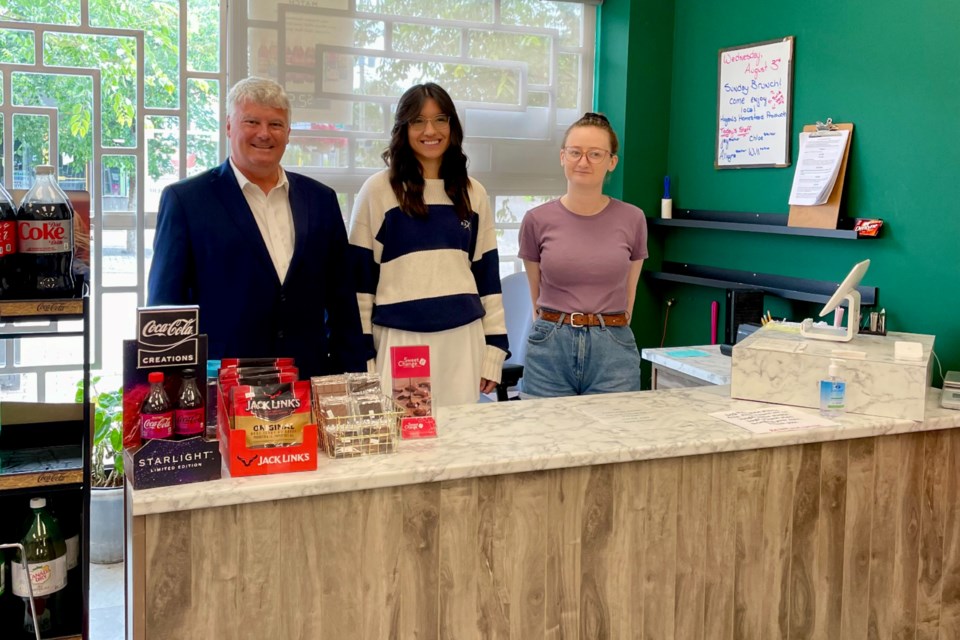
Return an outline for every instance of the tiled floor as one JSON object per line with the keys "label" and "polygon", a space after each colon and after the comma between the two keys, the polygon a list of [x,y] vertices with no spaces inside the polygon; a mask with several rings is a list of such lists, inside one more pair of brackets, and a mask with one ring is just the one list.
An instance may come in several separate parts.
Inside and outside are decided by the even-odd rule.
{"label": "tiled floor", "polygon": [[90,564],[90,640],[125,640],[124,603],[124,562],[112,564]]}

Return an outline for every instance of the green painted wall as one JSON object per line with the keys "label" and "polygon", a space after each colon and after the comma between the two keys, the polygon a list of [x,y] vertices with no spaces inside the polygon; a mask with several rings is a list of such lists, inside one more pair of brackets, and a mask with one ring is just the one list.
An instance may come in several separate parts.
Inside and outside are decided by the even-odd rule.
{"label": "green painted wall", "polygon": [[[714,170],[713,163],[717,91],[717,52],[720,48],[795,35],[792,153],[796,161],[796,136],[803,125],[827,118],[855,124],[844,206],[848,217],[881,217],[886,222],[881,239],[852,241],[685,229],[651,229],[651,260],[644,270],[657,269],[659,259],[834,281],[840,280],[855,262],[870,257],[872,264],[863,284],[878,286],[889,329],[934,334],[943,370],[960,369],[960,268],[960,201],[960,4],[931,0],[905,5],[898,0],[862,2],[760,2],[753,0],[675,0],[667,18],[658,3],[605,0],[600,40],[607,51],[627,52],[630,67],[624,80],[618,64],[599,68],[601,84],[626,83],[622,93],[600,92],[600,109],[612,102],[627,115],[625,148],[645,147],[650,156],[628,155],[623,163],[623,197],[653,213],[660,186],[648,184],[662,163],[660,143],[650,143],[650,131],[667,127],[666,170],[673,177],[675,207],[786,214],[793,169]],[[637,330],[644,347],[658,344],[663,298],[674,297],[666,345],[704,343],[709,337],[709,302],[723,299],[723,290],[645,281],[641,287],[654,303],[643,312],[658,331]],[[767,297],[772,311],[801,319],[817,309]],[[653,62],[645,54],[658,45],[671,47]],[[662,66],[670,67],[670,86],[662,87]],[[662,112],[668,102],[666,121],[641,119]],[[628,19],[628,25],[607,23],[612,14]]]}
{"label": "green painted wall", "polygon": [[[607,115],[619,135],[620,147],[618,168],[612,175],[606,189],[608,194],[636,204],[649,215],[659,211],[663,177],[667,170],[672,65],[674,0],[635,2],[628,0],[606,0],[599,10],[596,98],[597,109]],[[633,327],[639,343],[644,346],[659,344],[662,330],[658,319],[661,312],[660,292],[640,284],[635,303]],[[644,265],[660,264],[660,244],[652,237],[649,245],[650,257]],[[643,370],[645,386],[649,386],[649,366]]]}

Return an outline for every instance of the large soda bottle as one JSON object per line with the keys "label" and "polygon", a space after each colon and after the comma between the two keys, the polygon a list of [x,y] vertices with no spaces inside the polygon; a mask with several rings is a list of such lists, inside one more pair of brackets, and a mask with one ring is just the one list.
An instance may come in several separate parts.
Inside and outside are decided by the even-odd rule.
{"label": "large soda bottle", "polygon": [[177,436],[187,438],[203,434],[205,429],[205,415],[203,399],[196,382],[195,370],[191,368],[183,369],[181,386],[178,395],[178,402],[175,414],[175,424],[174,429]]}
{"label": "large soda bottle", "polygon": [[140,429],[142,439],[162,439],[171,438],[173,434],[174,415],[170,400],[163,386],[164,380],[164,372],[151,372],[148,376],[148,380],[151,386],[149,391],[140,408]]}
{"label": "large soda bottle", "polygon": [[16,277],[18,267],[17,262],[17,214],[12,198],[0,182],[0,298],[10,298],[15,296]]}
{"label": "large soda bottle", "polygon": [[[80,530],[82,525],[79,500],[68,500],[66,494],[59,494],[52,499],[50,511],[57,521],[66,549],[67,586],[56,595],[53,604],[56,608],[54,613],[59,616],[59,623],[62,632],[66,632],[69,625],[79,626],[82,616],[82,579],[80,561]],[[53,620],[56,625],[58,620]]]}
{"label": "large soda bottle", "polygon": [[72,271],[74,251],[74,210],[67,197],[58,185],[51,165],[38,165],[36,169],[36,180],[21,202],[17,217],[20,278],[23,286],[22,297],[69,297],[74,295],[74,279]]}
{"label": "large soda bottle", "polygon": [[35,632],[30,606],[28,580],[32,585],[38,626],[41,633],[53,630],[52,596],[64,588],[67,582],[67,550],[56,520],[46,511],[46,498],[32,498],[29,504],[33,512],[27,526],[27,530],[21,541],[25,551],[29,572],[24,572],[20,550],[16,552],[11,569],[12,592],[23,599],[25,610],[23,625],[24,631],[31,634]]}

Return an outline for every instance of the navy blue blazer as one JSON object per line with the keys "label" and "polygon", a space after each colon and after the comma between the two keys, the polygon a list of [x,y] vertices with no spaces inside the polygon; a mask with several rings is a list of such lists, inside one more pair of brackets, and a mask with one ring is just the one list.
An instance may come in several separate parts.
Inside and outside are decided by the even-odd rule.
{"label": "navy blue blazer", "polygon": [[348,240],[335,191],[309,177],[287,172],[295,238],[294,252],[285,281],[281,283],[257,225],[228,160],[218,167],[165,188],[161,197],[148,286],[148,305],[199,305],[200,331],[208,335],[209,359],[232,357],[294,357],[302,377],[348,371],[364,371],[370,354],[364,346],[356,298],[347,269]]}

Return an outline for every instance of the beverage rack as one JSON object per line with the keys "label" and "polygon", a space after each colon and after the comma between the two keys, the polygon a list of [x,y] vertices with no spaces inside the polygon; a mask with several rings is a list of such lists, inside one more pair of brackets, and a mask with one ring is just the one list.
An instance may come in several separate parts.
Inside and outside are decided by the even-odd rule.
{"label": "beverage rack", "polygon": [[[45,639],[76,640],[88,639],[89,585],[89,530],[91,451],[90,409],[89,402],[90,373],[89,358],[90,348],[89,297],[83,296],[69,299],[30,300],[0,300],[0,340],[21,339],[37,340],[71,336],[83,338],[83,403],[55,404],[12,403],[4,401],[0,389],[0,515],[0,544],[17,543],[23,534],[21,530],[29,512],[28,504],[30,497],[45,497],[63,526],[66,521],[74,523],[79,533],[79,554],[77,568],[68,571],[68,585],[59,594],[59,611],[54,611],[56,629],[40,636]],[[14,561],[13,553],[7,553],[7,591],[0,599],[0,638],[34,638],[23,630],[24,601],[12,593],[9,568]],[[83,283],[78,281],[77,292],[83,291]]]}

